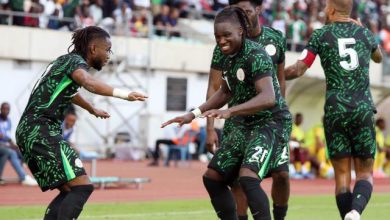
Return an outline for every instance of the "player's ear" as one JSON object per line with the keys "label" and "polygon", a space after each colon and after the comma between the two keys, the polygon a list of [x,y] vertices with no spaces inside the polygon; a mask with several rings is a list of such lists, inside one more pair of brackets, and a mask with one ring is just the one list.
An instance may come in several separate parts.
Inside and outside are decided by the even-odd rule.
{"label": "player's ear", "polygon": [[96,52],[96,44],[92,43],[91,43],[89,47],[89,51],[91,54],[95,54]]}

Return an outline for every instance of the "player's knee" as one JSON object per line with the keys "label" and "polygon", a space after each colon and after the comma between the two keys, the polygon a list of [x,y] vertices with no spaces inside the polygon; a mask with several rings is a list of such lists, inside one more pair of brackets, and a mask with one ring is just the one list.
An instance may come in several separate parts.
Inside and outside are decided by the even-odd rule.
{"label": "player's knee", "polygon": [[272,173],[272,177],[274,185],[281,186],[285,186],[289,185],[289,173],[287,171],[283,171],[281,172],[277,172],[273,174]]}
{"label": "player's knee", "polygon": [[246,176],[241,176],[239,180],[239,182],[243,191],[244,191],[246,195],[247,193],[257,189],[260,187],[260,179],[252,177]]}
{"label": "player's knee", "polygon": [[79,195],[80,200],[81,200],[83,201],[80,201],[85,203],[94,190],[94,189],[93,185],[89,184],[90,185],[82,185],[74,186],[70,187],[72,193],[75,193]]}

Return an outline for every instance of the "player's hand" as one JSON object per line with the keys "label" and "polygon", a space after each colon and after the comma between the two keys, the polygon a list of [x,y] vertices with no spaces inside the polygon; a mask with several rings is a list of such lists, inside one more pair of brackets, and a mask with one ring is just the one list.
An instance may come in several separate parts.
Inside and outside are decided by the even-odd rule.
{"label": "player's hand", "polygon": [[130,101],[145,101],[148,97],[140,93],[136,92],[131,92],[130,94],[129,92],[128,99]]}
{"label": "player's hand", "polygon": [[231,117],[231,113],[229,109],[222,110],[218,110],[214,109],[212,110],[210,110],[203,113],[202,116],[207,117],[215,118],[220,119],[227,119]]}
{"label": "player's hand", "polygon": [[213,129],[211,130],[207,130],[206,141],[206,145],[207,151],[211,153],[212,154],[214,154],[219,146],[218,145],[219,141],[218,136],[215,130]]}
{"label": "player's hand", "polygon": [[92,112],[90,113],[96,116],[98,118],[100,118],[105,119],[110,117],[110,114],[103,110],[98,109],[94,108]]}
{"label": "player's hand", "polygon": [[190,123],[195,117],[193,113],[190,112],[186,114],[181,116],[176,117],[170,120],[169,120],[161,125],[161,128],[163,128],[168,125],[174,123],[178,123],[180,127],[181,125],[182,127],[182,125]]}

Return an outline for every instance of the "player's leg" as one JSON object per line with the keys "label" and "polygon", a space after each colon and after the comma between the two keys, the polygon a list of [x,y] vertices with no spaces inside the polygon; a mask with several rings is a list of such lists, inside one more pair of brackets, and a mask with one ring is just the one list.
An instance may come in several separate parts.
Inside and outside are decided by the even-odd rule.
{"label": "player's leg", "polygon": [[374,159],[376,152],[376,136],[374,124],[374,115],[372,111],[366,112],[360,112],[355,114],[355,118],[359,120],[355,120],[351,127],[351,137],[353,144],[352,151],[352,155],[354,158],[355,171],[357,176],[355,185],[353,191],[351,212],[346,215],[345,219],[351,219],[353,220],[360,219],[360,216],[365,208],[370,199],[373,187],[372,175],[373,169]]}
{"label": "player's leg", "polygon": [[350,187],[351,179],[351,157],[352,145],[349,134],[348,130],[349,125],[345,122],[349,121],[349,115],[345,114],[329,115],[325,114],[324,121],[324,127],[329,157],[334,168],[335,175],[335,179],[336,187],[335,186],[336,203],[342,220],[344,217],[351,209],[352,195]]}
{"label": "player's leg", "polygon": [[240,126],[236,126],[228,122],[225,123],[224,134],[224,138],[222,141],[221,146],[217,151],[208,166],[208,169],[203,176],[203,182],[206,189],[209,194],[212,204],[219,218],[226,220],[237,220],[236,205],[232,193],[228,187],[238,176],[238,172],[242,161],[242,143],[246,143],[245,134],[241,131],[243,130]]}
{"label": "player's leg", "polygon": [[268,197],[260,185],[262,179],[268,174],[271,167],[271,162],[274,155],[274,147],[278,140],[277,135],[277,123],[271,122],[260,125],[256,125],[246,129],[247,137],[247,146],[245,150],[245,153],[239,176],[240,176],[239,182],[246,196],[248,204],[254,220],[264,219],[271,219],[271,214],[270,214]]}
{"label": "player's leg", "polygon": [[350,189],[351,177],[351,159],[352,158],[348,157],[346,158],[332,159],[331,161],[334,168],[335,174],[336,189],[335,187],[336,201],[337,205],[341,218],[343,219],[346,214],[351,210],[352,198],[352,194]]}
{"label": "player's leg", "polygon": [[356,174],[356,182],[353,190],[352,199],[351,211],[346,215],[345,220],[356,220],[360,219],[360,216],[368,203],[370,199],[372,193],[373,187],[373,180],[372,175],[374,160],[373,158],[367,158],[363,159],[359,158],[354,158],[354,162]]}
{"label": "player's leg", "polygon": [[247,199],[248,205],[250,209],[254,220],[271,220],[271,216],[269,208],[269,203],[268,198],[264,190],[260,187],[261,180],[257,173],[248,168],[240,168],[240,177],[239,181],[242,188],[245,194]]}
{"label": "player's leg", "polygon": [[272,179],[272,187],[271,194],[273,202],[273,212],[274,220],[284,220],[287,214],[288,206],[288,202],[290,193],[289,170],[290,152],[288,143],[290,138],[292,126],[292,122],[291,118],[287,118],[282,121],[282,123],[277,123],[283,125],[279,128],[282,132],[277,132],[277,134],[281,134],[276,136],[277,140],[275,144],[275,154],[271,163],[272,167],[271,173]]}
{"label": "player's leg", "polygon": [[45,212],[44,220],[57,220],[58,218],[58,210],[62,203],[65,198],[70,191],[70,189],[68,186],[64,185],[63,186],[58,188],[59,192],[60,191],[58,195],[53,199],[47,208]]}
{"label": "player's leg", "polygon": [[290,193],[289,172],[287,171],[281,171],[277,172],[273,172],[272,175],[272,181],[273,179],[271,192],[273,203],[273,212],[274,220],[282,220],[286,218],[288,207],[288,202]]}
{"label": "player's leg", "polygon": [[236,205],[232,194],[224,180],[224,178],[216,171],[210,168],[209,167],[203,176],[203,182],[206,189],[210,197],[212,205],[217,214],[220,219],[227,220],[237,220]]}
{"label": "player's leg", "polygon": [[83,175],[77,177],[66,184],[70,190],[65,197],[62,202],[58,209],[58,220],[62,220],[77,219],[81,212],[85,204],[94,190],[94,188],[89,179],[87,175]]}
{"label": "player's leg", "polygon": [[241,220],[248,220],[247,209],[248,211],[248,205],[246,197],[244,192],[239,184],[238,180],[236,181],[235,181],[231,187],[231,190],[233,194],[237,207],[237,211],[238,219]]}

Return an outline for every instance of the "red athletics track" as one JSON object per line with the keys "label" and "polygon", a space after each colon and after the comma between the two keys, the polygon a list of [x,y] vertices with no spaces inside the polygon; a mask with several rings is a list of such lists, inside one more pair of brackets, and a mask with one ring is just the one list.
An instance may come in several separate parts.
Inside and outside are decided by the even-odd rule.
{"label": "red athletics track", "polygon": [[[204,199],[209,198],[204,189],[201,177],[206,168],[206,164],[197,161],[191,162],[190,167],[147,167],[148,161],[139,162],[135,162],[108,160],[102,160],[97,162],[97,176],[104,176],[135,177],[147,177],[151,178],[151,183],[145,183],[141,189],[135,189],[134,187],[105,189],[105,190],[98,189],[94,191],[89,201],[101,203],[106,202],[121,202],[142,201],[165,200],[188,199]],[[42,193],[38,187],[31,187],[23,186],[13,183],[11,183],[0,187],[0,205],[47,205],[57,193],[54,191]],[[291,180],[291,195],[324,194],[333,194],[333,180],[326,180],[319,179],[315,180]],[[374,189],[375,193],[384,192],[390,193],[390,179],[376,179]],[[2,177],[15,178],[16,175],[8,162]],[[262,185],[268,193],[270,189],[270,180],[265,180]],[[90,165],[85,163],[87,171]]]}

